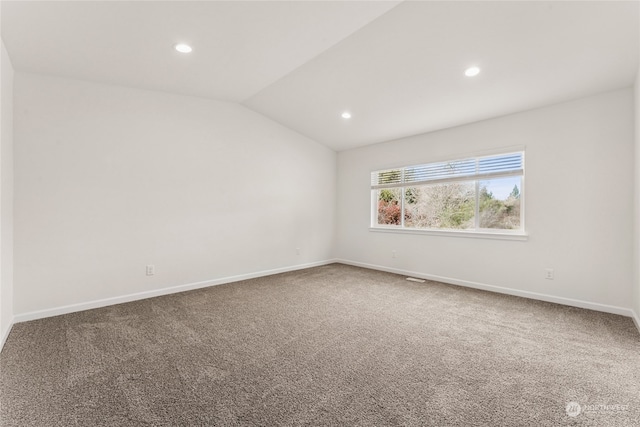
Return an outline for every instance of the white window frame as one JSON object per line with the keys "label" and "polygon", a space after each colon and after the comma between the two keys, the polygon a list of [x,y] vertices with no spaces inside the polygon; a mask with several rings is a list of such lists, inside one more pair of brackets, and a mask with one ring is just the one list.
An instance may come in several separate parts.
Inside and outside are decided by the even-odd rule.
{"label": "white window frame", "polygon": [[[370,231],[379,232],[410,234],[424,234],[440,236],[465,237],[516,240],[527,240],[528,236],[525,230],[525,150],[521,148],[489,154],[470,156],[444,161],[405,166],[371,172],[371,208]],[[425,185],[431,185],[456,181],[473,182],[475,186],[475,211],[474,216],[475,228],[471,229],[410,228],[404,225],[404,217],[406,188]],[[520,229],[493,229],[479,228],[479,207],[480,181],[511,176],[521,176],[520,195]],[[385,188],[395,188],[400,189],[401,197],[401,225],[384,225],[378,224],[378,200],[377,191]],[[488,161],[492,159],[504,158],[519,155],[521,160],[520,167],[511,169],[482,171],[479,165],[483,160]],[[463,173],[442,173],[438,166],[445,165],[460,164],[465,169]],[[380,173],[400,171],[399,177],[390,183],[380,184]],[[413,171],[414,180],[405,177],[408,171]],[[421,178],[415,179],[415,169],[422,172]],[[475,163],[475,167],[470,166]]]}

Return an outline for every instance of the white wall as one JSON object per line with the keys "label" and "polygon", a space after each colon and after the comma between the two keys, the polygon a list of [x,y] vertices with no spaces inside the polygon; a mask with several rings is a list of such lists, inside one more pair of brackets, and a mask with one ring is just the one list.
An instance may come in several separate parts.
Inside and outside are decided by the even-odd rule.
{"label": "white wall", "polygon": [[[633,91],[629,88],[557,105],[394,141],[338,153],[338,258],[351,262],[374,265],[382,268],[409,271],[451,282],[499,290],[491,287],[507,288],[507,292],[567,303],[578,301],[590,303],[577,305],[630,314],[633,276],[633,200],[634,158]],[[514,145],[526,145],[525,210],[528,241],[489,240],[460,237],[369,232],[370,210],[370,172],[374,170],[433,161]],[[555,268],[555,280],[544,280],[544,268]],[[397,258],[392,258],[391,250],[397,250]]]}
{"label": "white wall", "polygon": [[13,155],[12,151],[13,139],[13,82],[14,74],[12,65],[4,44],[0,42],[0,131],[0,350],[8,334],[13,320]]}
{"label": "white wall", "polygon": [[[15,311],[17,315],[193,283],[317,263],[331,259],[335,216],[336,153],[238,104],[56,78],[16,72],[14,89],[15,143]],[[155,264],[156,276],[145,277],[145,264]]]}
{"label": "white wall", "polygon": [[[338,258],[351,262],[416,273],[473,286],[499,287],[528,296],[585,302],[603,310],[640,309],[640,281],[634,281],[634,248],[640,237],[632,238],[634,194],[640,199],[640,178],[633,190],[634,166],[634,92],[626,89],[522,113],[339,153],[336,184],[336,155],[332,151],[236,104],[110,86],[17,72],[14,87],[15,143],[15,314],[25,320],[31,312],[53,313],[56,308],[164,289],[173,286],[312,264],[331,259],[334,236]],[[436,160],[514,145],[526,145],[526,224],[529,239],[525,242],[369,232],[369,171]],[[6,196],[10,190],[4,156],[2,160],[2,231],[6,237]],[[145,277],[145,264],[156,264],[156,276]],[[542,278],[546,267],[555,268],[556,280]],[[3,288],[2,320],[10,312]],[[337,187],[338,223],[334,224]],[[5,68],[1,98],[5,101]],[[3,108],[3,148],[6,119]],[[636,149],[636,163],[640,164],[640,149]],[[3,267],[6,242],[3,238]]]}
{"label": "white wall", "polygon": [[635,154],[635,208],[634,212],[635,228],[634,243],[635,241],[634,260],[634,282],[633,305],[635,316],[636,325],[640,330],[640,68],[636,77],[634,88],[635,98]]}

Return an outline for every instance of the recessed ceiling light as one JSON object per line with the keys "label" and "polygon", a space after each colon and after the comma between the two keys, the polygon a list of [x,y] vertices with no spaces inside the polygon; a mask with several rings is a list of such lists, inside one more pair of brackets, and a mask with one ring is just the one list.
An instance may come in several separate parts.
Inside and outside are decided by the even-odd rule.
{"label": "recessed ceiling light", "polygon": [[342,118],[346,119],[350,119],[352,117],[350,112],[346,111],[341,114],[341,115]]}
{"label": "recessed ceiling light", "polygon": [[192,47],[188,45],[183,43],[180,43],[175,45],[175,50],[182,53],[189,53],[193,51]]}
{"label": "recessed ceiling light", "polygon": [[465,75],[469,77],[472,77],[478,75],[480,72],[480,68],[476,66],[472,66],[474,67],[467,68],[465,71]]}

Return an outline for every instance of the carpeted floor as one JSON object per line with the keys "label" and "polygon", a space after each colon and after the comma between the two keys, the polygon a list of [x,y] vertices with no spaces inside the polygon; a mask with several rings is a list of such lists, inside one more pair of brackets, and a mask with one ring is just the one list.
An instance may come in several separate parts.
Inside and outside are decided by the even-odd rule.
{"label": "carpeted floor", "polygon": [[[349,426],[422,425],[445,426],[640,426],[640,335],[629,318],[436,283],[410,283],[401,276],[337,264],[14,325],[1,356],[1,426],[82,426],[345,425]],[[565,410],[571,401],[580,405],[580,413],[572,417]]]}

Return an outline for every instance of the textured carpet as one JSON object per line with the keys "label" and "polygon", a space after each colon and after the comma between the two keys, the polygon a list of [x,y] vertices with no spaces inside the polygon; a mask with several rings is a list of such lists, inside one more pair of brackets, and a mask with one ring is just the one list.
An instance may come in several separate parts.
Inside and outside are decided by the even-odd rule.
{"label": "textured carpet", "polygon": [[29,322],[15,325],[0,356],[1,375],[1,426],[114,426],[305,425],[562,426],[640,426],[640,335],[629,318],[436,283],[410,283],[401,276],[337,264]]}

